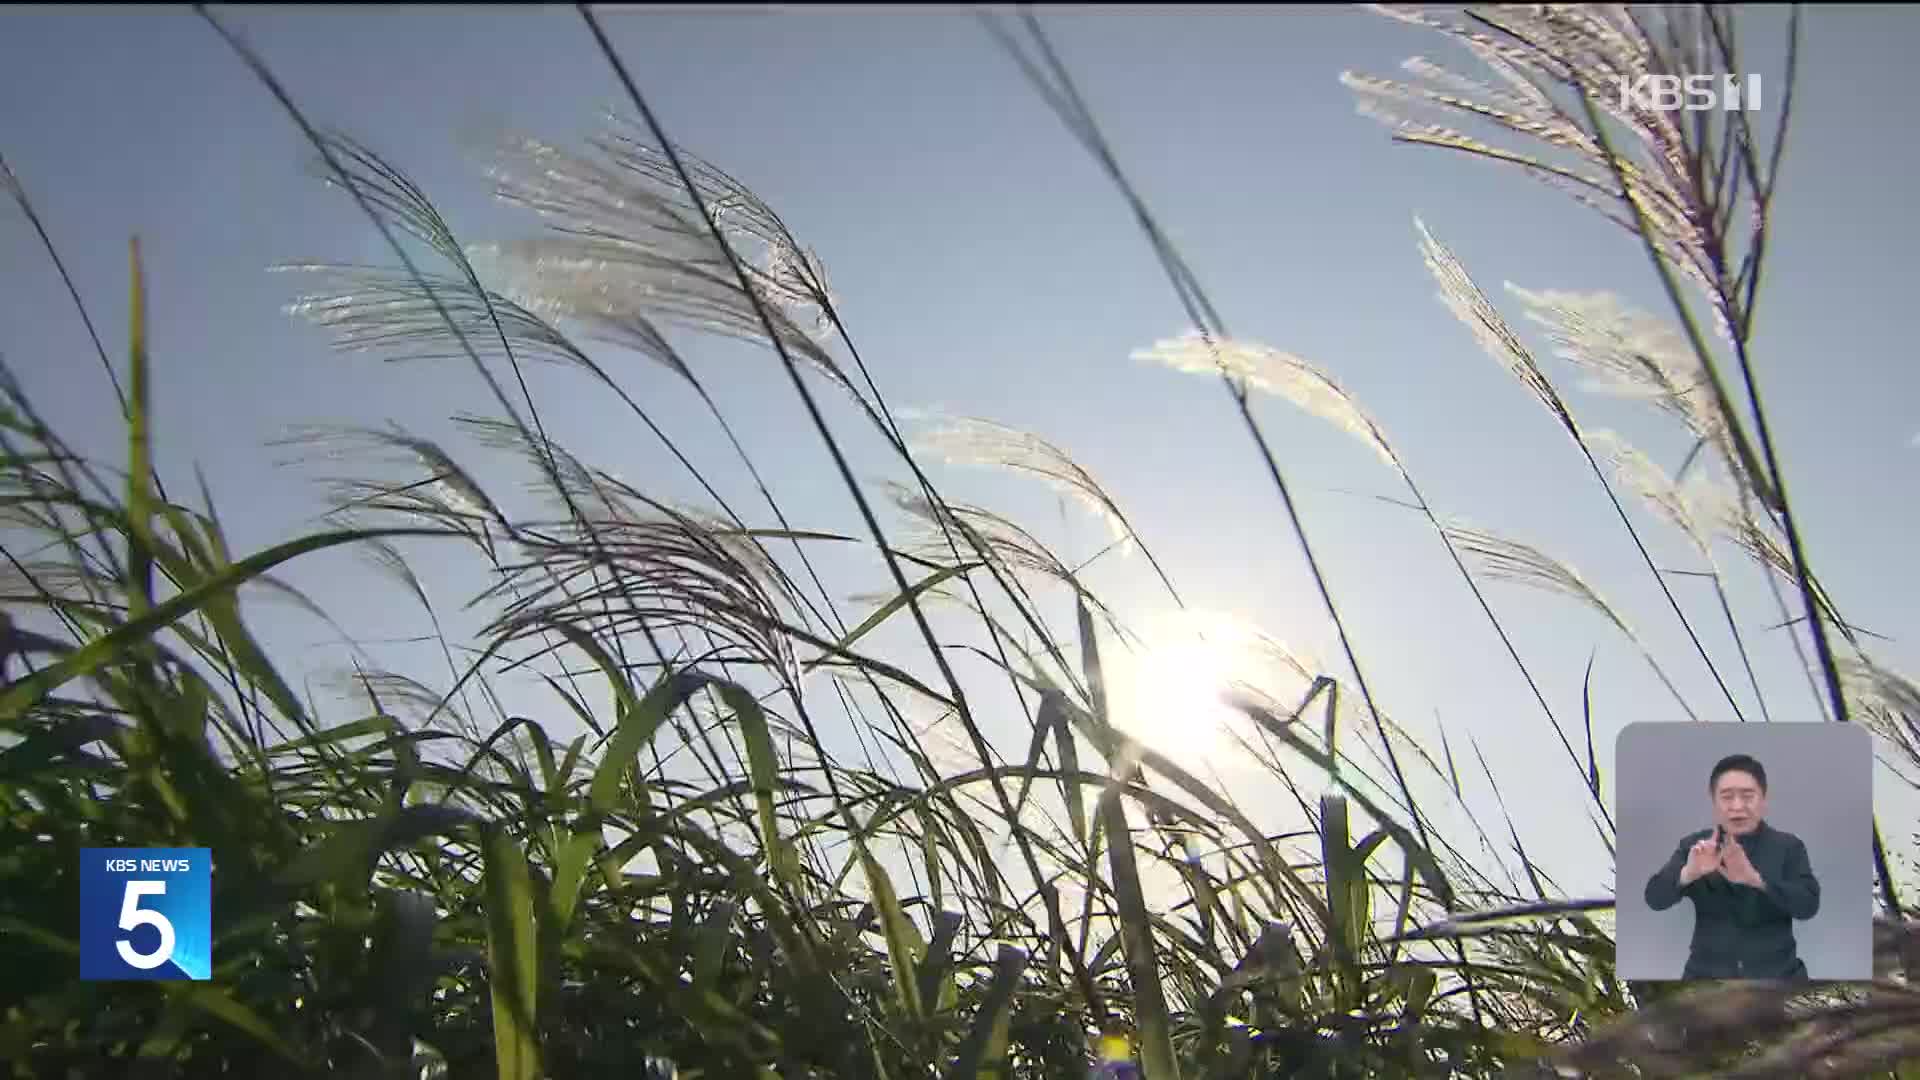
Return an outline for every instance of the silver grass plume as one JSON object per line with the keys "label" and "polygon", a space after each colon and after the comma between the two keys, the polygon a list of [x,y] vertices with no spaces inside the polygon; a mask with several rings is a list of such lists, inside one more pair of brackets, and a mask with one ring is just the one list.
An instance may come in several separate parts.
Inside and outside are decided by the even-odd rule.
{"label": "silver grass plume", "polygon": [[482,358],[504,356],[507,351],[552,361],[591,365],[554,327],[484,285],[445,220],[420,188],[382,157],[342,133],[329,133],[322,140],[343,173],[338,175],[321,159],[312,164],[317,175],[330,187],[350,187],[389,225],[422,242],[443,260],[452,273],[414,275],[403,268],[312,262],[284,264],[271,269],[314,274],[325,287],[299,297],[288,311],[333,332],[335,347],[344,350],[383,350],[402,358],[461,358],[470,350]]}
{"label": "silver grass plume", "polygon": [[1627,623],[1574,569],[1526,544],[1462,525],[1447,527],[1448,536],[1465,552],[1473,556],[1488,577],[1560,594],[1574,599],[1602,615],[1623,633],[1637,641]]}
{"label": "silver grass plume", "polygon": [[1178,338],[1163,340],[1133,353],[1135,359],[1154,361],[1181,372],[1225,375],[1241,388],[1251,388],[1275,395],[1353,435],[1397,471],[1401,468],[1380,427],[1332,377],[1302,358],[1262,344],[1237,340],[1209,341],[1197,332],[1190,332]]}
{"label": "silver grass plume", "polygon": [[941,420],[915,440],[915,449],[933,453],[949,463],[1001,467],[1035,476],[1077,501],[1103,519],[1122,550],[1130,550],[1139,540],[1116,502],[1087,470],[1074,461],[1065,451],[1037,435],[984,419],[962,417]]}
{"label": "silver grass plume", "polygon": [[[384,711],[398,718],[410,718],[415,726],[430,730],[456,731],[476,740],[485,737],[476,722],[459,707],[451,696],[434,689],[416,678],[392,671],[360,669],[336,673],[329,680],[344,692],[364,699],[370,694],[379,701]],[[458,749],[449,752],[458,755]]]}
{"label": "silver grass plume", "polygon": [[[1737,110],[1711,114],[1661,108],[1621,90],[1650,77],[1737,76],[1734,16],[1725,5],[1476,5],[1445,11],[1398,5],[1374,9],[1390,17],[1439,31],[1475,54],[1508,86],[1485,98],[1461,87],[1469,82],[1423,60],[1410,65],[1430,86],[1348,76],[1364,107],[1398,125],[1397,140],[1446,147],[1511,165],[1568,190],[1627,230],[1643,237],[1662,266],[1670,265],[1705,294],[1718,337],[1733,345],[1743,371],[1794,80],[1798,13],[1789,18],[1787,82],[1771,147],[1761,147],[1752,113]],[[1775,513],[1785,509],[1727,394],[1714,385],[1742,482]],[[1480,123],[1551,151],[1563,161],[1550,161],[1494,146],[1439,126],[1410,121],[1391,110],[1403,102]],[[1713,363],[1705,336],[1689,333],[1702,364]]]}
{"label": "silver grass plume", "polygon": [[1455,256],[1435,238],[1422,221],[1415,219],[1424,261],[1440,289],[1440,297],[1449,309],[1475,336],[1487,353],[1501,364],[1537,398],[1576,441],[1580,438],[1579,429],[1567,407],[1528,349],[1504,318],[1476,285]]}
{"label": "silver grass plume", "polygon": [[[797,588],[783,569],[759,541],[719,515],[696,509],[670,506],[646,496],[615,476],[590,467],[552,440],[543,440],[515,425],[489,417],[460,414],[454,421],[471,433],[482,446],[515,453],[536,468],[535,488],[551,495],[556,508],[579,507],[584,518],[571,526],[546,526],[545,532],[591,544],[596,532],[618,535],[635,528],[652,529],[667,521],[707,545],[714,559],[751,579],[768,610],[795,610],[800,604]],[[782,659],[782,670],[791,669],[791,653],[785,638],[776,635],[768,640]],[[563,489],[551,491],[550,477],[558,477]],[[551,461],[551,473],[540,467]]]}
{"label": "silver grass plume", "polygon": [[[493,266],[511,283],[505,291],[544,316],[580,320],[596,334],[687,372],[665,346],[659,327],[673,326],[755,342],[765,341],[765,329],[725,256],[663,154],[618,130],[590,141],[596,156],[579,155],[530,138],[507,140],[492,171],[498,198],[546,218],[547,235],[474,251],[472,255]],[[717,225],[748,249],[741,252],[749,280],[767,306],[782,344],[795,356],[858,398],[857,392],[818,338],[830,299],[818,256],[798,249],[776,217],[758,198],[696,157],[692,171]]]}
{"label": "silver grass plume", "polygon": [[1484,531],[1455,525],[1446,527],[1447,536],[1465,554],[1475,559],[1486,577],[1563,595],[1576,600],[1606,618],[1639,652],[1690,719],[1698,719],[1653,655],[1621,615],[1571,567],[1528,545]]}
{"label": "silver grass plume", "polygon": [[[892,503],[913,521],[913,531],[899,542],[903,551],[936,567],[957,565],[966,563],[978,558],[990,562],[1010,579],[1029,574],[1065,584],[1087,608],[1121,638],[1128,632],[1115,613],[1080,581],[1079,569],[1068,565],[1039,538],[1007,516],[980,506],[940,499],[937,504],[918,489],[890,481],[884,486]],[[991,618],[969,598],[948,591],[943,586],[925,595],[952,600],[982,619]],[[1121,550],[1126,542],[1117,540],[1107,550]]]}
{"label": "silver grass plume", "polygon": [[1920,721],[1920,684],[1878,664],[1863,655],[1854,658],[1845,664],[1846,669],[1852,676],[1861,701],[1893,712],[1904,713]]}
{"label": "silver grass plume", "polygon": [[330,333],[332,347],[342,352],[378,352],[396,360],[445,360],[462,358],[466,355],[439,312],[445,310],[475,352],[485,358],[503,358],[509,348],[517,357],[591,368],[593,364],[567,337],[542,318],[497,291],[477,290],[467,281],[448,275],[422,275],[417,279],[403,269],[312,262],[279,264],[272,271],[308,274],[319,282],[290,303],[285,311]]}
{"label": "silver grass plume", "polygon": [[917,522],[917,532],[905,541],[905,549],[926,560],[947,564],[955,557],[946,537],[950,530],[972,542],[961,546],[961,560],[983,551],[1008,568],[1065,580],[1072,578],[1072,570],[1027,529],[1003,515],[981,507],[944,501],[937,505],[918,490],[892,481],[886,485],[893,503]]}
{"label": "silver grass plume", "polygon": [[414,475],[402,483],[355,478],[332,480],[336,504],[333,513],[358,515],[367,511],[391,512],[471,531],[490,522],[507,530],[506,516],[470,474],[436,443],[409,434],[395,426],[386,431],[361,427],[300,427],[275,444],[309,449],[306,460],[383,462],[409,468]]}
{"label": "silver grass plume", "polygon": [[1724,493],[1707,489],[1698,472],[1686,484],[1677,483],[1645,454],[1610,430],[1595,430],[1587,434],[1589,445],[1608,460],[1620,482],[1630,489],[1659,517],[1684,535],[1705,561],[1712,563],[1712,515],[1731,497]]}
{"label": "silver grass plume", "polygon": [[[1777,576],[1782,583],[1793,586],[1797,582],[1792,556],[1780,526],[1768,516],[1755,513],[1732,498],[1722,498],[1713,503],[1713,511],[1720,534],[1770,574]],[[1851,634],[1851,628],[1841,617],[1831,598],[1817,579],[1810,579],[1809,583],[1816,607],[1824,622]]]}
{"label": "silver grass plume", "polygon": [[1841,661],[1843,681],[1851,706],[1875,732],[1904,749],[1913,759],[1913,764],[1920,768],[1920,684],[1879,664],[1864,654],[1860,653]]}
{"label": "silver grass plume", "polygon": [[[1627,5],[1504,4],[1431,11],[1409,5],[1372,5],[1376,13],[1446,34],[1489,70],[1498,86],[1417,56],[1403,64],[1412,80],[1400,81],[1346,72],[1341,79],[1356,94],[1361,112],[1392,127],[1397,141],[1443,147],[1519,167],[1529,175],[1566,192],[1624,228],[1639,230],[1603,144],[1588,129],[1585,113],[1572,105],[1583,98],[1631,137],[1626,150],[1613,143],[1629,193],[1646,218],[1651,238],[1692,281],[1717,300],[1712,246],[1727,208],[1704,203],[1694,184],[1695,159],[1714,150],[1692,144],[1691,113],[1650,108],[1620,93],[1620,85],[1656,75],[1724,74],[1724,55],[1708,42],[1725,26],[1714,13],[1682,5],[1634,8]],[[1504,134],[1523,150],[1500,146],[1450,126],[1449,120]],[[1742,125],[1722,133],[1728,139],[1748,137]],[[1438,115],[1442,121],[1416,119],[1417,111]],[[1749,229],[1761,228],[1757,206]]]}
{"label": "silver grass plume", "polygon": [[482,599],[510,597],[487,632],[508,641],[531,637],[554,625],[594,626],[615,635],[645,629],[707,634],[724,645],[739,649],[776,674],[797,678],[789,631],[774,593],[756,565],[742,560],[735,545],[716,539],[701,522],[663,508],[651,516],[618,517],[521,534],[522,559],[505,566],[501,581],[494,583]]}
{"label": "silver grass plume", "polygon": [[[605,505],[607,496],[591,470],[568,451],[550,439],[544,439],[510,422],[473,414],[459,414],[452,419],[480,445],[489,449],[512,453],[522,458],[536,470],[540,477],[530,482],[531,489],[548,495],[558,508],[581,505]],[[553,485],[556,477],[561,489],[555,490]]]}
{"label": "silver grass plume", "polygon": [[1601,390],[1649,401],[1654,407],[1681,420],[1693,438],[1709,449],[1737,482],[1749,487],[1727,423],[1713,393],[1708,372],[1678,330],[1669,323],[1629,307],[1612,294],[1525,290],[1509,283],[1507,289],[1527,306],[1529,319],[1544,327],[1556,355],[1600,380]]}

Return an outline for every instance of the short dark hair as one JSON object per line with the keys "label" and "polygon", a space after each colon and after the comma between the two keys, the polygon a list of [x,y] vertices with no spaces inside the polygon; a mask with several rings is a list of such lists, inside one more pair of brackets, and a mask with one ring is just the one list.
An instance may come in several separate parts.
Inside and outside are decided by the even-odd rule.
{"label": "short dark hair", "polygon": [[1717,790],[1717,784],[1722,775],[1731,771],[1745,772],[1756,780],[1762,793],[1766,793],[1768,784],[1764,766],[1754,757],[1744,754],[1734,754],[1722,758],[1714,765],[1709,778],[1709,793]]}

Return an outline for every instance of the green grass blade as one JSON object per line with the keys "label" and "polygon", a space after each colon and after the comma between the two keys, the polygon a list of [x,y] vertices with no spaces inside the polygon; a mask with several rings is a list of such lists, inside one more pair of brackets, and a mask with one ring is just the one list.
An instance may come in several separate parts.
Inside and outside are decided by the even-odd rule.
{"label": "green grass blade", "polygon": [[536,1000],[539,974],[533,886],[527,860],[518,843],[501,829],[489,828],[484,837],[484,875],[488,965],[496,1063],[498,1080],[542,1080],[539,1037],[536,1027]]}
{"label": "green grass blade", "polygon": [[585,875],[602,842],[601,826],[618,804],[623,778],[666,720],[704,684],[701,676],[681,672],[659,681],[644,698],[637,699],[611,656],[586,634],[572,625],[556,623],[554,627],[590,656],[608,678],[617,702],[616,726],[602,752],[589,786],[587,807],[574,821],[570,838],[562,847],[554,868],[554,912],[563,925],[571,921]]}
{"label": "green grass blade", "polygon": [[906,608],[917,598],[948,580],[983,565],[977,561],[949,566],[929,575],[913,585],[909,589],[894,596],[882,605],[838,641],[837,649],[847,650],[893,615]]}
{"label": "green grass blade", "polygon": [[327,728],[312,735],[272,745],[264,750],[265,755],[274,756],[295,750],[314,748],[373,734],[396,735],[401,734],[403,730],[395,718],[385,714],[377,714]]}
{"label": "green grass blade", "polygon": [[797,850],[781,837],[774,793],[779,768],[765,712],[753,695],[736,684],[715,680],[713,684],[732,711],[741,731],[761,834],[761,841],[773,874],[799,895],[802,884]]}
{"label": "green grass blade", "polygon": [[303,849],[278,875],[279,883],[292,889],[328,881],[355,892],[364,886],[377,858],[386,851],[407,847],[430,836],[443,835],[457,828],[474,823],[477,819],[463,810],[436,804],[418,804],[395,808],[375,818],[339,823],[332,835]]}
{"label": "green grass blade", "polygon": [[351,529],[317,533],[280,544],[231,565],[193,587],[174,596],[64,656],[60,660],[9,685],[0,694],[0,721],[13,721],[42,698],[74,678],[85,677],[178,620],[206,606],[211,599],[229,592],[265,571],[302,555],[383,536],[455,536],[446,529],[400,527]]}
{"label": "green grass blade", "polygon": [[965,923],[965,917],[955,912],[939,911],[933,915],[933,935],[925,951],[925,959],[917,976],[921,999],[930,1015],[940,1013],[951,1008],[957,995],[957,987],[952,977],[954,939]]}
{"label": "green grass blade", "polygon": [[904,1014],[915,1026],[925,1020],[926,1011],[917,978],[926,949],[915,926],[904,912],[890,877],[862,842],[859,857],[879,920],[892,968],[891,975]]}
{"label": "green grass blade", "polygon": [[1344,981],[1354,961],[1351,939],[1352,906],[1349,899],[1352,878],[1349,827],[1346,801],[1337,795],[1328,794],[1320,798],[1320,829],[1322,865],[1330,917],[1328,939],[1333,951],[1333,960]]}
{"label": "green grass blade", "polygon": [[992,978],[974,1021],[952,1065],[947,1072],[945,1080],[1010,1080],[1007,1063],[1011,1007],[1028,962],[1027,954],[1012,946],[1002,944],[997,955]]}
{"label": "green grass blade", "polygon": [[[1062,776],[1070,776],[1079,772],[1078,754],[1073,732],[1064,713],[1056,714],[1051,725]],[[1074,838],[1081,841],[1087,834],[1087,821],[1083,793],[1079,785],[1069,782],[1063,778],[1061,788]]]}
{"label": "green grass blade", "polygon": [[263,1017],[237,1000],[227,988],[212,983],[168,983],[171,996],[245,1033],[271,1049],[287,1062],[305,1072],[308,1059],[288,1044]]}
{"label": "green grass blade", "polygon": [[[1117,903],[1123,952],[1134,996],[1134,1020],[1139,1034],[1145,1074],[1155,1080],[1179,1080],[1181,1074],[1172,1039],[1172,1023],[1168,1012],[1152,923],[1138,869],[1134,843],[1120,791],[1138,767],[1132,758],[1115,764],[1117,771],[1098,802],[1098,820],[1108,839],[1108,866]],[[1083,597],[1076,602],[1085,677],[1091,694],[1095,720],[1101,729],[1110,731],[1103,678],[1093,620]]]}
{"label": "green grass blade", "polygon": [[137,237],[130,242],[130,373],[131,395],[127,419],[128,445],[127,510],[130,534],[128,540],[131,587],[127,593],[130,616],[136,619],[153,607],[153,564],[151,526],[154,505],[150,423],[149,361],[147,340],[145,287]]}
{"label": "green grass blade", "polygon": [[692,968],[693,982],[696,989],[712,991],[717,989],[725,958],[732,940],[732,922],[738,910],[737,905],[732,899],[717,899],[697,932],[697,943]]}

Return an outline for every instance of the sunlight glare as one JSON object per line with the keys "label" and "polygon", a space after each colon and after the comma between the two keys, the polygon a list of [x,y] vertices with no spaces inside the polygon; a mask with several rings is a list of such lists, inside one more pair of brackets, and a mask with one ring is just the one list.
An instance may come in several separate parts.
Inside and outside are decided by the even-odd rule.
{"label": "sunlight glare", "polygon": [[1261,681],[1255,634],[1240,621],[1226,616],[1188,612],[1151,619],[1130,651],[1121,652],[1111,684],[1110,704],[1114,725],[1185,765],[1204,764],[1215,767],[1241,752],[1232,734],[1248,727],[1244,716],[1226,697],[1236,687]]}

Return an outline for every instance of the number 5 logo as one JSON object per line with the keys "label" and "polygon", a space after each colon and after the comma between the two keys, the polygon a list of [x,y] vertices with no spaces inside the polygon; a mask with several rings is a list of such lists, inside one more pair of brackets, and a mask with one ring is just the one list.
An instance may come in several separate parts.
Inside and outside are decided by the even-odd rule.
{"label": "number 5 logo", "polygon": [[119,930],[132,931],[143,925],[155,927],[159,934],[159,945],[153,952],[143,953],[133,948],[131,940],[124,938],[115,941],[116,952],[125,963],[140,970],[151,970],[169,962],[175,950],[176,934],[173,925],[162,912],[139,907],[140,898],[148,896],[165,896],[167,884],[161,880],[125,881],[118,923]]}
{"label": "number 5 logo", "polygon": [[83,848],[79,868],[80,977],[85,980],[208,980],[213,977],[212,944],[211,850],[205,848]]}

